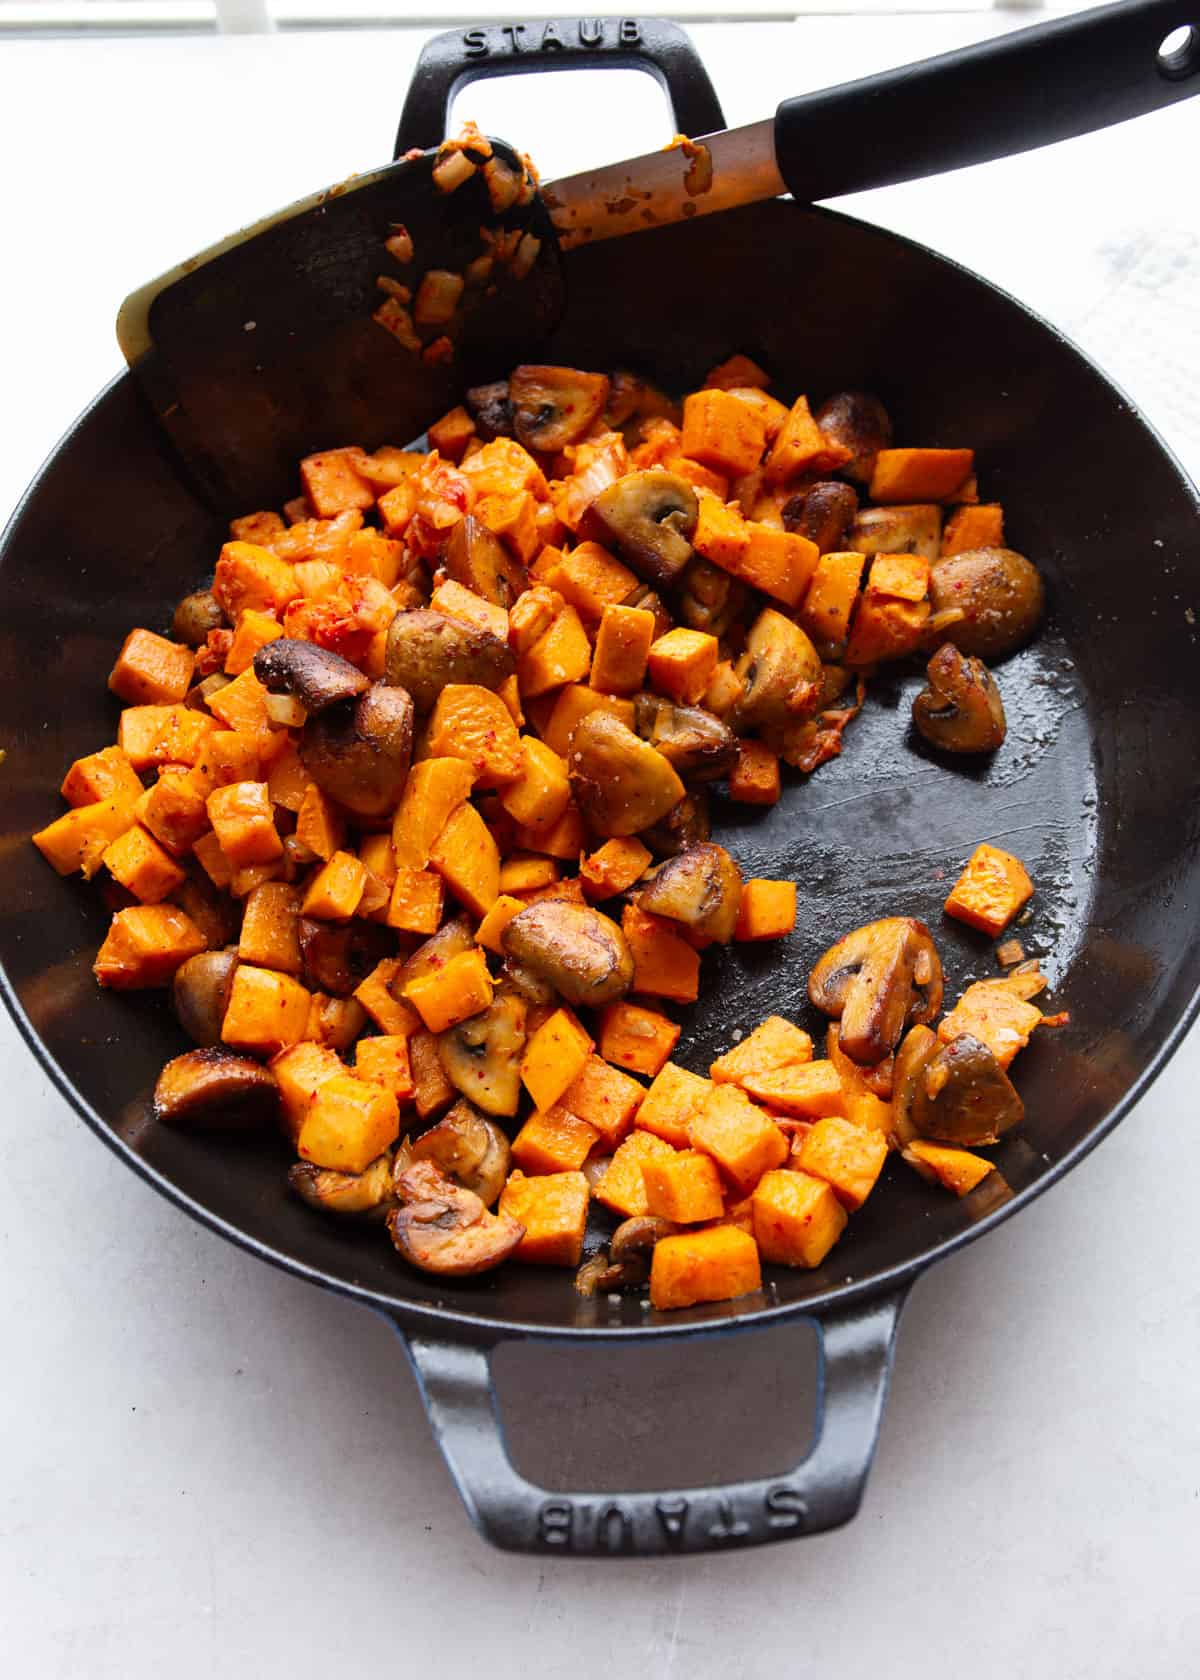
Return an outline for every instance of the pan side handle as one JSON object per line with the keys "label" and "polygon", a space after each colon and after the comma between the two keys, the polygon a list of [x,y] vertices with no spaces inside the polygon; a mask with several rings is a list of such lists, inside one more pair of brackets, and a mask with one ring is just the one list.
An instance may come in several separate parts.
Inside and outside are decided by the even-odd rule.
{"label": "pan side handle", "polygon": [[461,88],[477,80],[509,75],[582,69],[635,68],[654,76],[668,97],[676,130],[693,137],[723,129],[726,124],[715,90],[690,37],[677,25],[665,19],[608,16],[552,18],[509,22],[448,31],[433,37],[422,50],[400,118],[394,154],[398,158],[411,148],[433,149],[445,138],[452,101]]}
{"label": "pan side handle", "polygon": [[897,1325],[906,1289],[811,1318],[820,1338],[815,1438],[806,1459],[783,1474],[721,1485],[623,1494],[549,1491],[524,1478],[508,1458],[492,1375],[491,1356],[502,1337],[478,1343],[453,1342],[399,1327],[436,1437],[472,1521],[490,1543],[507,1551],[585,1557],[691,1554],[759,1545],[826,1531],[851,1520],[859,1506],[875,1449],[893,1358]]}

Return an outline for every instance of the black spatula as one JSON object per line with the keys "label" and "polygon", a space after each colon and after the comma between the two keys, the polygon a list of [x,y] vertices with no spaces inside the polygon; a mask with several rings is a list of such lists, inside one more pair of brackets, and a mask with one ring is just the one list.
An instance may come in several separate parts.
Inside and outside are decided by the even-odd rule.
{"label": "black spatula", "polygon": [[[565,299],[562,249],[790,192],[807,203],[1020,152],[1150,112],[1200,91],[1200,0],[1128,0],[783,103],[772,119],[728,131],[709,79],[683,31],[662,20],[572,19],[444,33],[425,46],[405,105],[394,163],[303,200],[190,260],[127,298],[117,322],[121,349],[202,491],[222,513],[281,504],[293,488],[296,459],[318,449],[354,441],[368,447],[415,438],[464,388],[532,358],[561,315]],[[704,139],[554,183],[538,196],[513,149],[482,137],[462,149],[441,147],[449,105],[459,87],[481,77],[539,70],[632,66],[652,72],[667,88],[678,130]]]}

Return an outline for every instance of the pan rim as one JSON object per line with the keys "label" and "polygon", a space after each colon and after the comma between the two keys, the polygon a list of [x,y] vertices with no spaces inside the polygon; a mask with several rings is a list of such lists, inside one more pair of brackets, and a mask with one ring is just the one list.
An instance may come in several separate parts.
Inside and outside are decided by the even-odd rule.
{"label": "pan rim", "polygon": [[[993,1230],[1059,1182],[1098,1146],[1144,1096],[1200,1015],[1200,982],[1132,1085],[1070,1150],[1032,1182],[974,1222],[903,1263],[867,1277],[826,1289],[803,1301],[760,1306],[735,1317],[705,1322],[660,1320],[618,1325],[554,1325],[410,1301],[336,1277],[241,1229],[183,1191],[117,1133],[58,1064],[29,1019],[0,958],[0,993],[19,1033],[60,1094],[104,1144],[169,1202],[226,1240],[272,1266],[381,1313],[405,1329],[444,1333],[447,1339],[492,1344],[508,1339],[551,1341],[625,1341],[657,1337],[690,1337],[769,1328],[794,1319],[819,1318],[874,1298],[902,1292],[927,1269]],[[1142,427],[1174,472],[1198,514],[1200,493],[1170,446],[1122,387],[1066,334],[1003,287],[916,240],[842,212],[775,199],[822,219],[853,226],[895,242],[958,273],[1005,301],[1072,353],[1123,405],[1129,418]],[[86,405],[58,439],[20,497],[0,536],[0,566],[28,506],[53,464],[110,396],[134,375],[127,368],[115,375]]]}

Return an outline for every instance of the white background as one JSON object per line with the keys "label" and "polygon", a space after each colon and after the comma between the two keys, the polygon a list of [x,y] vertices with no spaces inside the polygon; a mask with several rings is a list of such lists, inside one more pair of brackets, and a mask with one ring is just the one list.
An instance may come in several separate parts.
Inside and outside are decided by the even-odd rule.
{"label": "white background", "polygon": [[[767,1551],[695,1561],[573,1564],[492,1554],[472,1533],[434,1448],[395,1336],[372,1316],[256,1263],[189,1223],[115,1162],[66,1110],[4,1019],[0,1032],[6,1172],[0,1211],[0,1614],[4,1672],[22,1680],[211,1680],[212,1674],[308,1677],[344,1672],[522,1675],[973,1676],[977,1680],[1180,1680],[1200,1664],[1195,1558],[1200,1531],[1200,1232],[1195,1100],[1200,1044],[1194,1036],[1140,1108],[1062,1187],[917,1285],[902,1327],[896,1376],[863,1514],[840,1534]],[[0,48],[0,152],[5,186],[0,364],[0,512],[9,506],[72,415],[118,366],[111,321],[128,288],[260,211],[385,157],[420,33],[218,40],[14,44]],[[862,198],[853,208],[960,258],[1042,308],[1104,362],[1200,474],[1200,202],[1195,191],[1200,109],[1187,107],[1038,155]],[[526,1349],[511,1358],[507,1402],[534,1435],[532,1466],[564,1482],[673,1454],[694,1474],[774,1468],[805,1439],[810,1392],[790,1369],[797,1333],[701,1346],[640,1371],[601,1351],[562,1364]],[[731,122],[757,119],[786,94],[957,44],[1000,26],[995,18],[914,17],[696,29]],[[462,110],[532,149],[548,174],[666,138],[667,122],[648,79],[580,86],[575,77],[468,93]]]}

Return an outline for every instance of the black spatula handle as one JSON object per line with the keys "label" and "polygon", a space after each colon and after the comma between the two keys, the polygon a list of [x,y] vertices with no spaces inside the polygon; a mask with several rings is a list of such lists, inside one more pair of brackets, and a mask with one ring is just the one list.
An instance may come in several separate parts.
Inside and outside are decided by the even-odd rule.
{"label": "black spatula handle", "polygon": [[397,158],[410,148],[436,148],[446,135],[451,102],[461,88],[480,79],[536,72],[631,67],[652,74],[669,97],[676,131],[690,135],[714,132],[727,126],[714,88],[690,38],[675,23],[659,18],[601,16],[513,21],[444,32],[431,39],[422,50],[402,113],[395,148]]}
{"label": "black spatula handle", "polygon": [[[775,142],[779,170],[795,198],[807,203],[939,173],[1040,147],[1143,115],[1200,92],[1200,0],[1124,0],[1120,3],[1064,18],[950,53],[784,102],[776,111]],[[1165,58],[1159,49],[1172,32],[1191,25],[1186,41]]]}

